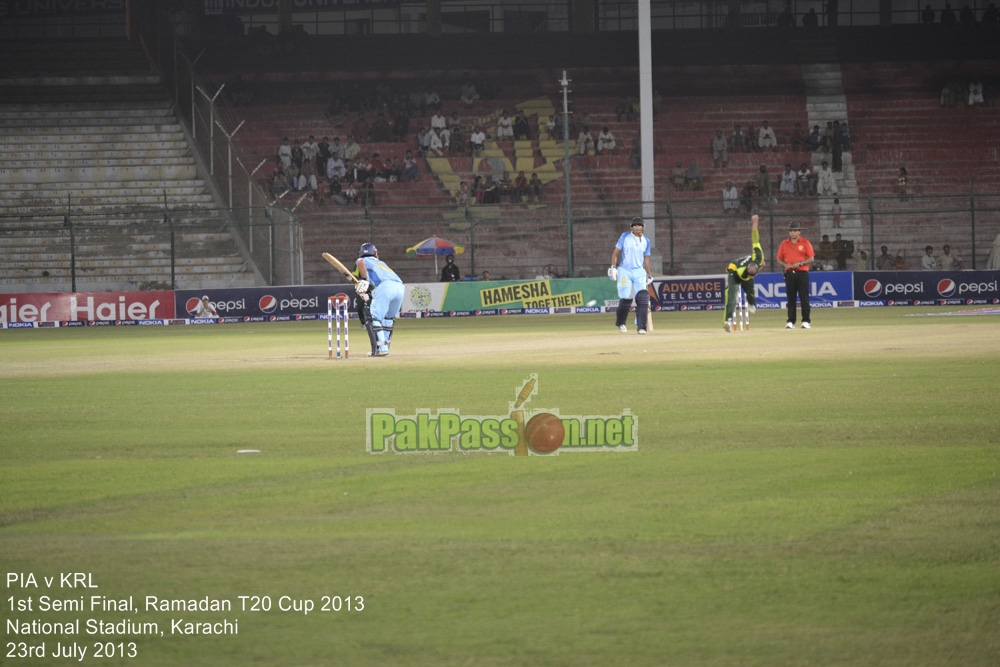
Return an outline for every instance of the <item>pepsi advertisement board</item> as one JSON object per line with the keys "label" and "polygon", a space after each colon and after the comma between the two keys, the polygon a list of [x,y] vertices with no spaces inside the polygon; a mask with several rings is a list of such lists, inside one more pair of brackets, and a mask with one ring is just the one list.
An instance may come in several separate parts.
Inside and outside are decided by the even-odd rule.
{"label": "pepsi advertisement board", "polygon": [[861,307],[917,305],[983,305],[1000,303],[1000,271],[901,271],[897,272],[857,272],[853,274],[855,299]]}
{"label": "pepsi advertisement board", "polygon": [[355,293],[353,285],[321,285],[317,286],[296,286],[193,290],[177,290],[175,300],[176,318],[196,318],[202,296],[208,296],[219,317],[226,321],[245,321],[249,322],[284,321],[307,318],[312,319],[319,314],[325,316],[327,312],[327,298],[341,296],[347,298],[352,310]]}

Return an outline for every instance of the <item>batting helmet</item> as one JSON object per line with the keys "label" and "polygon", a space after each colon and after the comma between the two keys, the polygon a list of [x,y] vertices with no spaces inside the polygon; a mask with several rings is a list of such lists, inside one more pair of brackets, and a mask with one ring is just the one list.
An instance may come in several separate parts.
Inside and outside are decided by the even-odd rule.
{"label": "batting helmet", "polygon": [[377,249],[373,243],[364,243],[361,247],[359,253],[359,257],[377,257]]}

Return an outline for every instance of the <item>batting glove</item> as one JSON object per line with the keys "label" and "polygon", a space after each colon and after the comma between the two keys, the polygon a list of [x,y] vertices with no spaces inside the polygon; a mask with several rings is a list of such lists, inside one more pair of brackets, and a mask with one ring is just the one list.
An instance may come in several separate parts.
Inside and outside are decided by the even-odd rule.
{"label": "batting glove", "polygon": [[363,294],[367,295],[370,285],[369,281],[365,280],[362,280],[357,283],[356,288],[356,293]]}
{"label": "batting glove", "polygon": [[646,281],[646,285],[647,287],[653,284],[654,280],[654,278],[650,275],[648,275]]}
{"label": "batting glove", "polygon": [[616,267],[611,267],[608,271],[608,278],[613,281],[617,281],[618,275],[618,271]]}

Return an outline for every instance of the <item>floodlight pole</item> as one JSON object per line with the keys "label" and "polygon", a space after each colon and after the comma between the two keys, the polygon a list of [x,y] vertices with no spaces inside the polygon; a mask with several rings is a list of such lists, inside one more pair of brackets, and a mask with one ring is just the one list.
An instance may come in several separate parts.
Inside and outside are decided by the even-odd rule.
{"label": "floodlight pole", "polygon": [[573,226],[571,208],[570,161],[569,136],[569,129],[568,88],[570,81],[567,77],[566,71],[563,69],[563,76],[559,83],[562,87],[563,99],[563,132],[564,156],[565,202],[567,223],[567,277],[573,277],[574,273]]}

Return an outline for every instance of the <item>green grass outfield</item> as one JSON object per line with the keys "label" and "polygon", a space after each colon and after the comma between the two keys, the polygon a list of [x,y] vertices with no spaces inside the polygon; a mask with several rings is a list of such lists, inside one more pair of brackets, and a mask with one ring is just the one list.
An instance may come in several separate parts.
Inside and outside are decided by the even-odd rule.
{"label": "green grass outfield", "polygon": [[[92,657],[97,642],[138,656],[97,660],[106,665],[859,665],[1000,665],[1000,317],[914,317],[940,308],[814,310],[814,330],[783,330],[783,312],[758,312],[750,332],[726,335],[717,312],[657,314],[655,332],[645,337],[615,332],[611,315],[402,320],[389,358],[368,359],[362,330],[354,326],[352,359],[328,361],[325,322],[190,327],[12,330],[0,332],[0,557],[5,573],[34,573],[38,588],[8,582],[3,592],[4,664],[66,664],[66,658],[19,659],[16,652],[80,643]],[[501,454],[369,455],[365,446],[365,408],[394,408],[398,416],[451,407],[464,415],[506,415],[519,387],[534,372],[539,386],[527,408],[557,408],[564,415],[614,415],[628,408],[640,419],[638,453],[576,452],[525,458]],[[227,599],[230,611],[152,611],[143,605],[148,594],[163,599]],[[12,634],[9,621],[81,622],[80,636]],[[158,624],[155,635],[88,635],[86,620]],[[238,635],[194,636],[171,632],[176,621],[217,624],[238,619]],[[137,612],[90,610],[91,595],[134,600]],[[64,572],[87,572],[96,589],[59,587]],[[268,596],[271,611],[241,610],[240,596]],[[68,601],[67,611],[40,611],[43,598]],[[277,609],[285,595],[298,610]]]}

